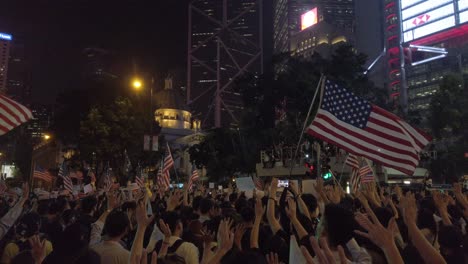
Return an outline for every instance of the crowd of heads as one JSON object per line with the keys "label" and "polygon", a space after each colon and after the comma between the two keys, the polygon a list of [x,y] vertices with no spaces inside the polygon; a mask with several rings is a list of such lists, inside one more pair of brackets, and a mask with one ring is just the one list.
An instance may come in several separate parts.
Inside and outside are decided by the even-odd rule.
{"label": "crowd of heads", "polygon": [[29,195],[28,187],[24,185],[22,195],[4,195],[0,200],[0,224],[3,228],[0,245],[1,263],[205,263],[364,263],[468,263],[467,245],[468,199],[460,184],[455,184],[451,190],[445,192],[422,190],[404,190],[397,186],[381,187],[373,183],[363,184],[357,193],[347,195],[339,185],[327,185],[319,178],[312,193],[302,193],[300,187],[293,184],[285,188],[278,188],[276,179],[271,179],[262,192],[254,192],[249,196],[230,187],[221,192],[200,188],[190,192],[186,190],[169,190],[164,193],[157,193],[145,188],[136,191],[130,196],[116,189],[106,193],[96,192],[80,199],[70,196],[41,200]]}

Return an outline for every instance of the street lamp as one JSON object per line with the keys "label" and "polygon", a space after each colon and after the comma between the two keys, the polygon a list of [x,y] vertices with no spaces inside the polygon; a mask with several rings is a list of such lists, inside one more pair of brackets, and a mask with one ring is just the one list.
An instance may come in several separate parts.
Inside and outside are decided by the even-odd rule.
{"label": "street lamp", "polygon": [[[152,137],[153,131],[154,112],[153,107],[153,93],[154,81],[154,77],[152,77],[151,80],[151,85],[149,86],[150,100],[150,109],[151,117],[150,134]],[[132,88],[136,91],[139,91],[143,89],[144,87],[143,82],[140,78],[136,77],[132,80],[131,84]]]}
{"label": "street lamp", "polygon": [[132,81],[132,86],[136,91],[137,89],[137,91],[142,89],[143,85],[142,81],[140,79],[136,78]]}
{"label": "street lamp", "polygon": [[50,139],[52,137],[48,134],[44,134],[43,137],[46,141]]}

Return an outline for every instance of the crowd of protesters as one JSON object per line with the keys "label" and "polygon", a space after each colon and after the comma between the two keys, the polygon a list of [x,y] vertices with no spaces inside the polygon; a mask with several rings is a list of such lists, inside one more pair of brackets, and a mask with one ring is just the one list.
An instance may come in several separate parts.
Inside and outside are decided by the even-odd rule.
{"label": "crowd of protesters", "polygon": [[468,220],[468,199],[459,184],[454,184],[453,190],[446,193],[422,190],[418,192],[403,191],[400,187],[390,188],[380,188],[373,183],[363,184],[358,192],[352,195],[345,193],[339,186],[325,185],[321,179],[317,180],[313,194],[303,193],[291,182],[288,188],[278,188],[277,179],[272,179],[262,192],[258,191],[251,197],[230,187],[222,194],[202,187],[192,193],[187,190],[171,190],[162,195],[143,188],[130,195],[119,190],[112,190],[108,193],[98,192],[80,199],[65,195],[52,199],[38,199],[30,194],[28,185],[24,184],[20,195],[3,196],[0,202],[0,263],[67,263],[105,264],[135,263],[243,263],[392,263],[468,263],[466,224]]}

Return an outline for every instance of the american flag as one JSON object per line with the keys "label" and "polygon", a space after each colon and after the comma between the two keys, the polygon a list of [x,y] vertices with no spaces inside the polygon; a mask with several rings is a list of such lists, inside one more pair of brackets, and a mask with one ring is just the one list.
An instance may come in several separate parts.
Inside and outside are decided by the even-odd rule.
{"label": "american flag", "polygon": [[256,189],[261,190],[263,190],[264,187],[263,182],[258,176],[254,175],[253,174],[252,179],[253,181],[256,188]]}
{"label": "american flag", "polygon": [[5,178],[4,180],[3,176],[0,176],[0,195],[4,194],[7,190],[8,188],[5,182]]}
{"label": "american flag", "polygon": [[146,187],[145,186],[145,181],[144,177],[136,175],[138,176],[135,177],[135,181],[140,188]]}
{"label": "american flag", "polygon": [[168,173],[163,173],[163,168],[162,163],[161,166],[159,168],[157,176],[157,183],[159,187],[160,193],[163,191],[168,190],[170,186],[170,182],[169,171],[166,172]]}
{"label": "american flag", "polygon": [[368,165],[364,166],[359,169],[359,176],[361,184],[371,182],[375,181],[374,180],[372,168]]}
{"label": "american flag", "polygon": [[41,179],[42,180],[48,182],[52,182],[52,176],[49,172],[49,171],[42,168],[38,166],[35,167],[33,174],[33,178]]}
{"label": "american flag", "polygon": [[192,173],[189,179],[189,183],[188,187],[191,192],[193,185],[193,183],[199,179],[199,174],[197,169],[195,168],[193,168]]}
{"label": "american flag", "polygon": [[0,135],[6,134],[6,133],[33,118],[33,116],[30,110],[17,102],[12,100],[4,95],[0,95]]}
{"label": "american flag", "polygon": [[395,115],[376,106],[363,99],[356,96],[347,90],[327,80],[322,91],[321,105],[316,116],[308,129],[308,133],[327,142],[335,145],[352,153],[369,159],[400,171],[412,176],[419,161],[419,152],[429,143],[430,137],[418,131]]}
{"label": "american flag", "polygon": [[63,161],[59,169],[58,176],[62,178],[65,190],[67,190],[71,193],[73,193],[73,184],[71,179],[68,174],[67,169],[65,162],[66,161]]}
{"label": "american flag", "polygon": [[164,174],[168,174],[169,170],[174,166],[174,161],[172,156],[171,153],[169,145],[167,144],[166,148],[166,152],[164,160],[163,173]]}
{"label": "american flag", "polygon": [[360,166],[359,163],[358,157],[350,153],[347,158],[345,162],[346,165],[350,166],[353,170],[355,169],[359,169]]}
{"label": "american flag", "polygon": [[106,169],[106,171],[104,181],[104,189],[107,193],[108,192],[112,189],[113,183],[113,182],[110,176],[110,171],[109,164]]}

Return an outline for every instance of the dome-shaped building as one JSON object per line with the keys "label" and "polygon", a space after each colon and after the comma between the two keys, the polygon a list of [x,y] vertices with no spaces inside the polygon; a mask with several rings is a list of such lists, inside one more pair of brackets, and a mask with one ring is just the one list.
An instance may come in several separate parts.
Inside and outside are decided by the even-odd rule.
{"label": "dome-shaped building", "polygon": [[172,87],[172,78],[166,78],[165,81],[164,89],[161,90],[155,93],[155,97],[157,108],[155,111],[155,120],[162,129],[161,132],[166,138],[166,140],[170,141],[195,133],[193,132],[199,128],[199,122],[195,121],[192,125],[192,118],[187,105],[181,93]]}

